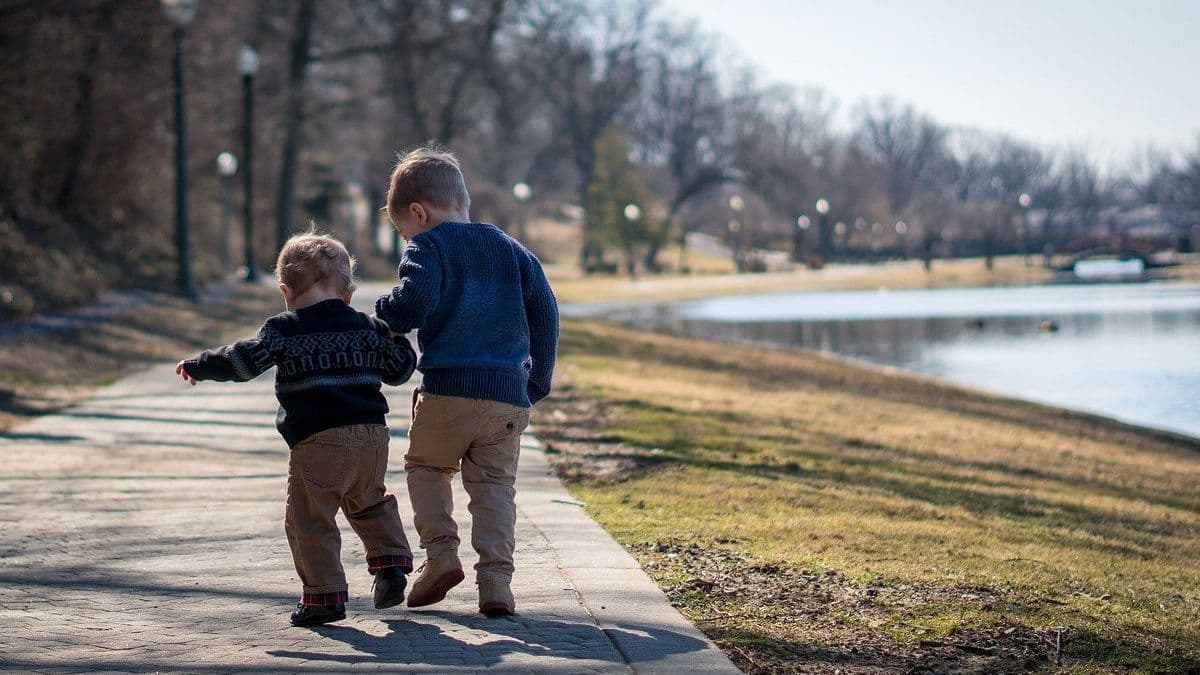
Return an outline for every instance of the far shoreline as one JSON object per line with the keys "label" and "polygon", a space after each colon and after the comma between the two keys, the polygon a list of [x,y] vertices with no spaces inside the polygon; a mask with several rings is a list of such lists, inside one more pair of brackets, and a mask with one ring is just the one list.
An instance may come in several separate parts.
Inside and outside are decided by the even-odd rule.
{"label": "far shoreline", "polygon": [[[547,273],[561,305],[569,305],[596,302],[614,303],[621,302],[651,303],[706,299],[715,297],[797,291],[879,290],[1024,286],[1054,283],[1054,271],[1034,263],[1027,264],[1022,256],[995,257],[992,270],[987,269],[983,258],[963,258],[934,261],[931,271],[926,271],[921,260],[898,260],[873,264],[831,265],[819,270],[802,269],[776,272],[650,275],[633,278],[595,275],[585,276],[572,267],[550,266]],[[1150,281],[1131,281],[1126,283],[1177,283],[1200,282],[1200,258],[1176,265],[1168,278]]]}

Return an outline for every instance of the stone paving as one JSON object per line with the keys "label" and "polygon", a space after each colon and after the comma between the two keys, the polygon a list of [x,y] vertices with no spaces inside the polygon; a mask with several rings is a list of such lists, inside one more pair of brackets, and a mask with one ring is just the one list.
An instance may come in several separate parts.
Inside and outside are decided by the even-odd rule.
{"label": "stone paving", "polygon": [[[204,383],[190,388],[165,364],[116,382],[83,405],[0,434],[0,670],[43,672],[354,672],[379,670],[405,672],[737,672],[728,659],[680,615],[626,553],[575,504],[550,471],[533,435],[525,438],[520,479],[516,593],[518,616],[491,620],[478,614],[472,576],[431,608],[374,610],[360,543],[343,521],[343,559],[352,589],[347,620],[317,629],[291,628],[287,619],[300,590],[282,528],[287,448],[274,430],[273,372],[247,384]],[[391,468],[401,467],[412,383],[390,390]],[[464,565],[473,564],[464,491],[456,487]],[[387,479],[411,524],[402,471],[392,470]]]}

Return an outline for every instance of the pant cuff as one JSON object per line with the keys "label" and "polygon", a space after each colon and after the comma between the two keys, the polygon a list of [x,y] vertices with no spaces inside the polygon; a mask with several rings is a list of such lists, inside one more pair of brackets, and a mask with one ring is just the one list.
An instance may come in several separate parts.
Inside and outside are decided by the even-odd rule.
{"label": "pant cuff", "polygon": [[346,591],[340,591],[317,593],[312,593],[306,591],[302,593],[301,604],[319,606],[327,606],[344,604],[348,602],[348,590]]}
{"label": "pant cuff", "polygon": [[384,569],[392,567],[399,567],[407,574],[413,570],[412,557],[399,555],[382,555],[367,558],[367,562],[368,572],[373,575]]}

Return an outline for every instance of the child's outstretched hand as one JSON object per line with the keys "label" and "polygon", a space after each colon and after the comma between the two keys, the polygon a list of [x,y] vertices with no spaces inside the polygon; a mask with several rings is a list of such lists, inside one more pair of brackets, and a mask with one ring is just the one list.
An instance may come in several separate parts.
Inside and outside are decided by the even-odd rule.
{"label": "child's outstretched hand", "polygon": [[177,365],[175,372],[188,382],[194,386],[198,381],[188,373],[185,367],[185,362],[181,360]]}

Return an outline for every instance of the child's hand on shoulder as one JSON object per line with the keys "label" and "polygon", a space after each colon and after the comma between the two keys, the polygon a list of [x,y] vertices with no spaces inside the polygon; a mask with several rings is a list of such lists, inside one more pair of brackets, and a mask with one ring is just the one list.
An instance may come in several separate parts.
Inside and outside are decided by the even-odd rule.
{"label": "child's hand on shoulder", "polygon": [[189,382],[194,386],[198,381],[188,373],[185,365],[185,361],[180,361],[177,365],[175,370],[176,374],[180,375],[184,380]]}

